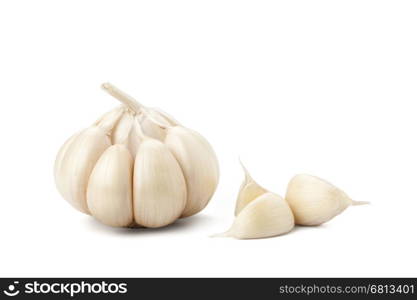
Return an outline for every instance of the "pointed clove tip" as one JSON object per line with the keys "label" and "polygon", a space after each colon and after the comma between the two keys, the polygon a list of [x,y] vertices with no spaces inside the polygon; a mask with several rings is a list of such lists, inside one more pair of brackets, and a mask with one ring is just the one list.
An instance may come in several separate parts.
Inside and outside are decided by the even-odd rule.
{"label": "pointed clove tip", "polygon": [[241,156],[238,156],[238,160],[240,165],[241,165],[241,167],[245,169],[245,167],[242,160]]}
{"label": "pointed clove tip", "polygon": [[249,171],[248,170],[244,164],[240,156],[239,155],[238,159],[241,166],[246,175],[249,175]]}
{"label": "pointed clove tip", "polygon": [[371,205],[371,202],[367,201],[356,201],[352,200],[352,205],[354,206],[367,205]]}

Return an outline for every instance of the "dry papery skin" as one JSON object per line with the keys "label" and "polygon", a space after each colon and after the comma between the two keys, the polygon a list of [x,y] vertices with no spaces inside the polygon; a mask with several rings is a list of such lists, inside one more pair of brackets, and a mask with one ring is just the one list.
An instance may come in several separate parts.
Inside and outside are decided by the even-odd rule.
{"label": "dry papery skin", "polygon": [[205,138],[198,133],[179,124],[174,118],[159,110],[143,106],[134,99],[109,83],[104,83],[103,89],[120,101],[122,105],[103,115],[92,126],[77,133],[67,140],[58,153],[54,168],[56,185],[63,198],[79,211],[91,215],[102,223],[117,227],[135,227],[140,226],[156,228],[169,225],[179,218],[192,216],[204,209],[212,197],[217,187],[219,178],[219,168],[216,156],[212,148]]}

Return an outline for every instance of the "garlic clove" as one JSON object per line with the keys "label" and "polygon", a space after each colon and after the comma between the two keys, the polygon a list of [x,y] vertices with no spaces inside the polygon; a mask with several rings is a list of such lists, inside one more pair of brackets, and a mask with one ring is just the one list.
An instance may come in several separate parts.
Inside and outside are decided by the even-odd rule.
{"label": "garlic clove", "polygon": [[142,140],[133,128],[133,124],[136,120],[136,116],[130,111],[126,111],[123,115],[118,123],[115,127],[112,133],[112,138],[113,144],[125,144],[129,150],[134,159],[136,155],[141,141]]}
{"label": "garlic clove", "polygon": [[166,135],[166,130],[165,130],[155,123],[153,120],[164,126],[169,126],[171,125],[166,118],[165,118],[159,113],[156,110],[148,108],[147,111],[148,116],[143,116],[142,120],[141,121],[141,126],[144,133],[146,135],[152,138],[162,141],[165,139]]}
{"label": "garlic clove", "polygon": [[168,125],[175,126],[180,125],[180,124],[174,117],[162,110],[158,108],[152,107],[154,108],[150,108],[153,112],[159,114],[161,118],[165,119]]}
{"label": "garlic clove", "polygon": [[294,228],[294,217],[290,208],[283,198],[275,194],[269,192],[262,195],[251,202],[244,208],[236,218],[231,228],[225,233],[215,236],[222,237],[233,237],[239,239],[254,239],[271,237],[286,234]]}
{"label": "garlic clove", "polygon": [[132,129],[134,118],[133,114],[129,111],[125,111],[118,122],[114,127],[112,133],[112,143],[115,144],[122,144],[126,142],[128,138],[129,134]]}
{"label": "garlic clove", "polygon": [[367,202],[358,202],[354,201],[343,191],[326,181],[320,178],[309,175],[303,174],[294,176],[287,187],[286,200],[294,213],[296,225],[314,226],[322,224],[330,220],[341,213],[348,207],[352,205],[356,205],[367,204]]}
{"label": "garlic clove", "polygon": [[136,131],[132,129],[133,130],[130,130],[128,138],[126,144],[127,142],[128,149],[129,149],[132,156],[135,160],[141,141],[142,143],[142,138],[138,135]]}
{"label": "garlic clove", "polygon": [[104,114],[98,119],[93,123],[93,125],[97,125],[103,122],[104,119],[107,119],[111,117],[116,113],[125,110],[125,108],[122,104],[121,106],[115,108],[109,111]]}
{"label": "garlic clove", "polygon": [[187,197],[186,186],[185,180],[181,169],[178,163],[166,145],[155,139],[145,138],[139,147],[134,166],[133,190],[134,202],[133,200],[135,222],[143,226],[153,228],[162,227],[171,224],[180,216],[184,209]]}
{"label": "garlic clove", "polygon": [[245,173],[245,179],[240,188],[238,196],[236,203],[235,212],[236,217],[244,208],[248,204],[260,196],[268,192],[267,190],[254,181],[252,177],[242,162],[240,162],[243,169]]}
{"label": "garlic clove", "polygon": [[204,209],[213,195],[217,187],[219,179],[219,168],[216,156],[210,144],[198,133],[190,129],[181,126],[167,127],[167,134],[164,142],[171,151],[180,165],[184,175],[187,186],[187,202],[182,217],[187,217],[195,214]]}
{"label": "garlic clove", "polygon": [[55,175],[56,185],[63,198],[65,199],[78,210],[89,215],[86,199],[86,192],[88,180],[92,170],[100,156],[111,144],[111,142],[108,134],[122,114],[122,110],[114,110],[95,125],[92,126],[82,131],[71,140],[64,144],[58,154],[55,164]]}
{"label": "garlic clove", "polygon": [[66,188],[66,184],[65,186],[63,179],[62,181],[60,175],[63,159],[66,155],[70,146],[73,142],[79,135],[82,132],[77,132],[77,133],[70,137],[64,144],[60,149],[56,157],[56,159],[54,165],[54,177],[58,192],[59,192],[61,196],[65,199],[64,189],[65,190]]}
{"label": "garlic clove", "polygon": [[67,145],[67,149],[62,148],[58,157],[55,164],[56,173],[55,177],[57,187],[63,197],[72,205],[81,212],[89,214],[86,201],[86,191],[88,179],[95,164],[101,155],[111,144],[110,139],[101,128],[94,126],[83,131],[73,139],[71,143]]}
{"label": "garlic clove", "polygon": [[132,156],[125,145],[117,144],[106,149],[97,162],[90,176],[87,189],[87,200],[88,208],[94,218],[107,225],[117,227],[126,227],[131,225],[133,221],[132,192],[133,162]]}

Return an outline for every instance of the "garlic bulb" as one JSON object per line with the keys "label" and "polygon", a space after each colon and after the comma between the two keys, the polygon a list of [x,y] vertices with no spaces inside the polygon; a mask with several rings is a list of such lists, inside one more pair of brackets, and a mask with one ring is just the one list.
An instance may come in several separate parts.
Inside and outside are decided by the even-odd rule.
{"label": "garlic bulb", "polygon": [[296,224],[308,226],[313,226],[322,224],[330,220],[341,213],[348,207],[352,205],[357,205],[368,204],[368,202],[363,202],[353,201],[348,195],[338,188],[318,177],[302,174],[294,177],[290,182],[287,189],[286,200],[290,206],[294,214]]}
{"label": "garlic bulb", "polygon": [[61,195],[77,209],[94,217],[101,222],[110,226],[123,227],[143,226],[148,227],[162,227],[170,224],[180,217],[187,217],[197,213],[206,206],[216,190],[219,177],[219,168],[215,153],[207,141],[199,134],[182,126],[174,119],[167,114],[156,109],[144,107],[131,97],[107,82],[101,87],[122,102],[122,106],[114,109],[105,114],[90,127],[74,135],[61,148],[56,159],[54,170],[56,184]]}
{"label": "garlic bulb", "polygon": [[290,208],[283,198],[273,193],[267,192],[249,203],[240,213],[236,218],[230,229],[226,232],[216,236],[221,237],[233,237],[239,239],[254,239],[271,237],[281,235],[290,232],[294,227],[294,217]]}
{"label": "garlic bulb", "polygon": [[252,239],[272,237],[287,233],[293,229],[295,224],[293,214],[288,204],[283,198],[276,194],[270,192],[259,185],[255,182],[241,161],[241,165],[245,173],[245,180],[241,186],[236,204],[235,214],[236,218],[231,227],[227,232],[214,236],[217,237],[233,237],[239,239]]}

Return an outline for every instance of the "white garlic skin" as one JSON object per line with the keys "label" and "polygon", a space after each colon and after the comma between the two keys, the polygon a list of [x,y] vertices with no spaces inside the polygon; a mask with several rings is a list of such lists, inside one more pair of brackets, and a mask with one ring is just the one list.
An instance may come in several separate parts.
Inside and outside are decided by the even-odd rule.
{"label": "white garlic skin", "polygon": [[245,173],[245,179],[240,188],[236,202],[235,209],[235,217],[251,202],[260,196],[268,192],[269,191],[261,186],[253,179],[248,171],[241,162],[241,165]]}
{"label": "white garlic skin", "polygon": [[210,144],[198,133],[190,129],[180,126],[175,126],[168,129],[165,140],[165,143],[175,157],[181,167],[187,186],[187,200],[185,208],[181,217],[188,217],[196,214],[206,207],[213,195],[217,187],[219,180],[219,167],[217,158]]}
{"label": "white garlic skin", "polygon": [[134,218],[137,223],[146,227],[154,228],[166,226],[172,223],[181,216],[186,204],[187,198],[187,193],[185,180],[180,167],[177,161],[166,145],[161,142],[154,139],[145,139],[140,146],[136,158],[134,168],[133,190],[134,200]]}
{"label": "white garlic skin", "polygon": [[129,110],[125,110],[123,114],[117,123],[114,127],[111,134],[112,144],[122,144],[126,142],[128,138],[129,134],[133,127],[134,118],[134,114],[130,111]]}
{"label": "white garlic skin", "polygon": [[[141,126],[144,133],[146,135],[152,138],[156,139],[160,141],[164,141],[166,136],[166,130],[162,128],[156,124],[151,120],[150,120],[148,116],[143,116],[140,121]],[[167,126],[173,125],[155,109],[147,108],[147,112],[153,120],[157,121],[159,124]]]}
{"label": "white garlic skin", "polygon": [[88,208],[94,218],[107,225],[117,227],[127,227],[133,223],[132,190],[133,158],[126,146],[116,144],[108,148],[101,156],[97,162],[90,176],[87,191],[87,200]]}
{"label": "white garlic skin", "polygon": [[69,140],[61,149],[58,154],[55,164],[55,173],[56,185],[63,198],[67,200],[70,204],[78,210],[89,215],[86,199],[86,194],[88,179],[97,161],[101,155],[111,144],[110,139],[100,127],[96,126],[92,126]]}
{"label": "white garlic skin", "polygon": [[314,176],[303,174],[294,176],[287,187],[286,200],[290,206],[295,216],[295,221],[297,225],[312,226],[320,225],[330,220],[344,211],[348,207],[357,203],[351,200],[347,194],[338,188],[324,180]]}
{"label": "white garlic skin", "polygon": [[247,205],[258,197],[266,193],[267,191],[256,183],[257,182],[250,182],[247,184],[243,184],[239,192],[238,198],[236,202],[235,212],[235,216],[239,215],[239,214]]}
{"label": "white garlic skin", "polygon": [[113,144],[125,144],[130,152],[130,153],[134,159],[135,157],[142,139],[138,136],[136,131],[132,129],[135,119],[136,114],[131,111],[126,109],[119,121],[115,125],[111,135]]}
{"label": "white garlic skin", "polygon": [[[139,122],[141,125],[143,133],[147,136],[156,139],[160,141],[164,141],[166,134],[166,130],[162,128],[154,123],[146,116],[142,115],[138,116],[138,114],[126,108],[125,108],[122,116],[115,126],[113,130],[111,135],[113,144],[119,144],[126,143],[131,154],[135,159],[140,144],[142,139],[133,128],[134,122]],[[158,121],[158,123],[163,125],[170,126],[170,122],[155,109],[148,109],[148,113],[152,116],[153,119]]]}
{"label": "white garlic skin", "polygon": [[294,216],[289,206],[283,198],[275,194],[269,192],[262,195],[251,202],[242,210],[236,218],[230,230],[220,236],[233,237],[239,239],[255,239],[272,237],[282,235],[291,231],[294,227]]}
{"label": "white garlic skin", "polygon": [[111,144],[111,140],[109,136],[109,132],[122,115],[123,110],[119,109],[115,109],[105,114],[98,122],[70,138],[61,148],[58,153],[55,162],[54,169],[56,186],[63,197],[67,201],[78,210],[84,213],[89,214],[86,198],[86,194],[89,177],[96,163],[102,154]]}
{"label": "white garlic skin", "polygon": [[93,124],[93,125],[97,125],[96,126],[101,124],[106,120],[110,119],[116,114],[121,113],[119,112],[124,112],[126,109],[127,108],[122,105],[120,106],[115,108],[105,113],[96,120]]}
{"label": "white garlic skin", "polygon": [[72,143],[77,137],[80,133],[81,132],[77,132],[77,133],[71,136],[63,145],[58,152],[54,165],[54,176],[56,185],[58,190],[61,195],[61,196],[65,198],[64,194],[66,194],[65,189],[66,189],[65,185],[65,181],[61,179],[63,158],[66,157],[66,156],[68,149]]}

